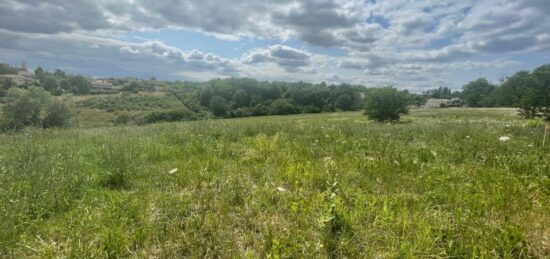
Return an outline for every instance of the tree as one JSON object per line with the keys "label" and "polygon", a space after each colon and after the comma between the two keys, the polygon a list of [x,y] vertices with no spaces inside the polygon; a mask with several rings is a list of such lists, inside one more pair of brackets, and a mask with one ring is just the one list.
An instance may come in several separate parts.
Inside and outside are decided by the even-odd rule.
{"label": "tree", "polygon": [[92,87],[92,86],[91,82],[82,76],[78,75],[79,76],[72,76],[69,80],[70,83],[72,87],[72,93],[79,95],[84,95],[89,93]]}
{"label": "tree", "polygon": [[227,112],[227,105],[226,101],[223,97],[219,96],[215,96],[210,99],[209,107],[212,112],[215,116],[225,116]]}
{"label": "tree", "polygon": [[275,114],[281,115],[290,114],[294,114],[299,113],[299,111],[295,105],[295,104],[292,99],[287,99],[281,98],[276,100],[271,104],[271,108]]}
{"label": "tree", "polygon": [[245,90],[241,89],[238,89],[233,96],[233,100],[235,101],[235,108],[246,107],[248,107],[250,102],[250,99],[248,95]]}
{"label": "tree", "polygon": [[535,69],[531,74],[528,81],[522,89],[519,106],[521,110],[520,114],[527,118],[540,117],[550,120],[550,64],[548,65],[544,65]]}
{"label": "tree", "polygon": [[125,85],[122,89],[122,91],[132,92],[134,93],[138,93],[140,88],[140,86],[138,82],[136,81],[131,81],[129,84]]}
{"label": "tree", "polygon": [[463,85],[463,90],[461,94],[464,101],[467,106],[474,107],[489,107],[495,105],[493,98],[488,98],[495,89],[495,85],[491,84],[487,79],[483,78],[478,79],[470,82],[464,86]]}
{"label": "tree", "polygon": [[45,116],[42,122],[42,127],[46,128],[55,127],[62,127],[67,125],[69,120],[71,116],[71,113],[69,109],[66,104],[61,101],[57,100],[53,100],[45,109]]}
{"label": "tree", "polygon": [[207,87],[203,87],[205,88],[202,88],[199,94],[200,104],[203,106],[208,106],[210,103],[211,99],[213,95],[212,91]]}
{"label": "tree", "polygon": [[353,106],[353,99],[351,95],[347,93],[343,93],[345,94],[342,94],[336,99],[335,104],[336,108],[340,109],[343,111],[347,111],[352,110]]}
{"label": "tree", "polygon": [[6,103],[2,108],[6,122],[6,129],[13,130],[18,130],[28,126],[42,127],[44,128],[62,126],[66,125],[70,116],[70,112],[64,103],[53,99],[53,97],[46,91],[42,88],[38,87],[31,87],[28,89],[13,88],[9,89],[6,98]]}
{"label": "tree", "polygon": [[408,99],[406,94],[392,87],[369,89],[365,97],[365,113],[371,120],[382,121],[398,121],[401,114],[407,114],[408,110],[407,105]]}

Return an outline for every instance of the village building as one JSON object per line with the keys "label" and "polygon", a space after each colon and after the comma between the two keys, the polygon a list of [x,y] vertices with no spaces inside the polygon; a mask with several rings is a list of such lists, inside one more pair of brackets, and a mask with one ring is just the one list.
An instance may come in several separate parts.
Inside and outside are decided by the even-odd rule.
{"label": "village building", "polygon": [[462,100],[459,98],[453,97],[455,98],[447,99],[437,99],[431,98],[426,101],[425,104],[421,106],[421,108],[428,109],[437,108],[458,107],[462,106],[463,104]]}
{"label": "village building", "polygon": [[435,108],[443,108],[447,107],[450,100],[448,99],[434,99],[430,98],[432,99],[428,99],[424,105],[421,107],[426,109]]}
{"label": "village building", "polygon": [[29,77],[27,77],[19,75],[9,74],[5,74],[7,75],[0,75],[0,82],[2,82],[2,83],[9,80],[15,85],[21,85],[30,84],[34,82],[35,82],[35,80]]}
{"label": "village building", "polygon": [[91,93],[99,94],[102,93],[118,93],[122,90],[122,86],[115,86],[110,80],[98,79],[94,79],[90,81],[92,86],[90,90]]}

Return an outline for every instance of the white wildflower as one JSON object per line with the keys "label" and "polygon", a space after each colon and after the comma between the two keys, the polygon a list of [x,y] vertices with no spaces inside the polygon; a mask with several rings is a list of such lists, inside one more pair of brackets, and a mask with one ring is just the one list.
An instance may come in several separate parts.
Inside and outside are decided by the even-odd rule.
{"label": "white wildflower", "polygon": [[287,191],[286,188],[285,188],[281,186],[277,187],[277,190],[282,193]]}
{"label": "white wildflower", "polygon": [[328,156],[323,159],[325,167],[331,167],[335,165],[335,163],[333,159],[331,158],[333,157]]}
{"label": "white wildflower", "polygon": [[510,140],[510,137],[506,136],[501,136],[499,139],[500,141],[505,142]]}
{"label": "white wildflower", "polygon": [[178,168],[175,168],[173,169],[168,172],[169,174],[173,174],[177,172],[178,170]]}

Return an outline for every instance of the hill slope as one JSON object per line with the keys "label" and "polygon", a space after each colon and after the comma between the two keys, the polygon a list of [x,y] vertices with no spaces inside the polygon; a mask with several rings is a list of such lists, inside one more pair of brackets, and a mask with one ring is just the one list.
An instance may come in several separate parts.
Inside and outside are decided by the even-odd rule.
{"label": "hill slope", "polygon": [[[235,256],[328,257],[332,256],[363,257],[436,257],[440,256],[539,257],[549,256],[550,217],[549,146],[541,147],[544,129],[527,127],[511,109],[415,110],[399,124],[381,124],[368,121],[359,113],[342,113],[202,121],[111,128],[40,131],[28,130],[16,135],[0,135],[0,256],[15,257],[35,256],[100,257],[194,257]],[[498,141],[501,136],[511,137],[509,141]]]}

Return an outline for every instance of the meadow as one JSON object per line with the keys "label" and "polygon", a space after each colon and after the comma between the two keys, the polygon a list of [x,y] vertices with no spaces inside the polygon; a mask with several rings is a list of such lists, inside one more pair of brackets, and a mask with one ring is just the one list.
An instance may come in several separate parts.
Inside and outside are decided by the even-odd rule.
{"label": "meadow", "polygon": [[[353,258],[500,257],[505,258],[550,257],[550,140],[543,146],[544,127],[519,118],[515,109],[438,109],[434,110],[413,110],[398,123],[380,123],[369,121],[359,112],[244,118],[156,124],[141,126],[54,129],[50,130],[26,129],[21,132],[0,134],[0,257],[141,258],[219,257],[318,258],[345,257]],[[503,136],[510,137],[508,141],[498,140]]]}

